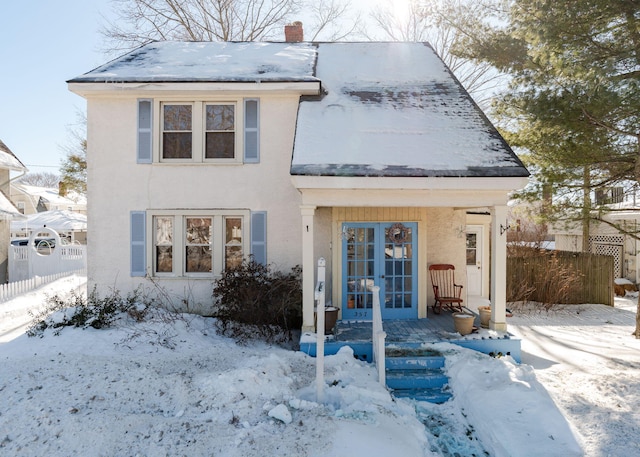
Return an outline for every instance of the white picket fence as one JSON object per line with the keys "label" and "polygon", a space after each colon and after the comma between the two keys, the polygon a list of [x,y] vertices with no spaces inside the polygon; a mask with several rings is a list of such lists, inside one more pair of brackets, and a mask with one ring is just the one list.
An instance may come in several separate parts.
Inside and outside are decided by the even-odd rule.
{"label": "white picket fence", "polygon": [[12,246],[9,247],[8,270],[9,284],[19,282],[37,277],[46,277],[62,273],[66,273],[86,269],[86,245],[58,245],[48,252],[40,253],[31,247],[27,246]]}
{"label": "white picket fence", "polygon": [[31,278],[19,281],[7,283],[0,285],[0,303],[5,302],[19,295],[26,293],[43,285],[73,274],[84,275],[86,276],[87,272],[86,268],[73,271],[60,272],[44,276],[35,276]]}

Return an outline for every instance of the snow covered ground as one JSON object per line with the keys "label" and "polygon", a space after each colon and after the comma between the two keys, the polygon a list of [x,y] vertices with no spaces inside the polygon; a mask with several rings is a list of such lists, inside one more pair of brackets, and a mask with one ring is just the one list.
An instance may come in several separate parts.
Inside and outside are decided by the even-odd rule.
{"label": "snow covered ground", "polygon": [[518,313],[509,320],[510,329],[526,338],[523,344],[523,364],[517,365],[508,358],[497,359],[443,343],[439,346],[446,354],[453,398],[442,406],[393,399],[377,382],[374,367],[354,359],[348,350],[326,358],[326,403],[315,403],[315,360],[301,353],[261,344],[241,346],[215,333],[212,320],[190,315],[171,317],[161,313],[150,323],[121,322],[117,328],[106,330],[64,328],[60,335],[29,338],[24,334],[28,310],[41,307],[46,296],[84,286],[84,277],[72,276],[0,305],[0,455],[32,456],[272,456],[351,457],[471,455],[510,456],[630,456],[640,449],[640,342],[632,338],[635,299],[616,299],[616,309],[593,304],[569,307],[550,313]]}

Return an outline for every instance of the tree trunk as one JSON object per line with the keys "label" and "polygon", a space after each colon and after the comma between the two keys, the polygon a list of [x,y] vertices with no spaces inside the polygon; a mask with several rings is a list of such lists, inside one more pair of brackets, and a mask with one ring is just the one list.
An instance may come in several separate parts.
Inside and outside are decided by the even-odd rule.
{"label": "tree trunk", "polygon": [[582,252],[589,252],[590,223],[591,215],[591,187],[590,170],[588,166],[583,167],[583,195],[582,220]]}

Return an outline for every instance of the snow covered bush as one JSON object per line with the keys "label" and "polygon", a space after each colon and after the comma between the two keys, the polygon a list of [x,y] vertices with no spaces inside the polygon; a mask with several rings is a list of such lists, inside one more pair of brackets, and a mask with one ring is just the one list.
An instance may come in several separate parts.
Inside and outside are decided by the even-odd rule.
{"label": "snow covered bush", "polygon": [[45,329],[54,329],[54,334],[59,334],[62,328],[71,326],[84,328],[91,327],[97,329],[110,327],[123,312],[135,320],[140,321],[144,319],[148,305],[144,303],[139,289],[124,297],[116,290],[109,295],[100,298],[95,289],[86,297],[72,289],[68,297],[62,297],[57,294],[48,298],[44,309],[32,316],[33,320],[27,331],[27,336],[42,336]]}
{"label": "snow covered bush", "polygon": [[213,317],[217,318],[217,326],[221,333],[242,342],[256,338],[263,339],[269,342],[283,342],[292,340],[292,331],[301,327],[302,304],[301,267],[297,266],[287,273],[274,270],[272,266],[259,264],[251,258],[246,260],[237,268],[224,270],[221,278],[216,281],[213,288],[214,306]]}

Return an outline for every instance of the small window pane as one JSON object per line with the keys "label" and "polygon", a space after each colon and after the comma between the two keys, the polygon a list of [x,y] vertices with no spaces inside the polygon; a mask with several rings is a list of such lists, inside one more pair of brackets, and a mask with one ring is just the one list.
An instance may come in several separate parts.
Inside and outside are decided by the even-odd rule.
{"label": "small window pane", "polygon": [[210,244],[212,229],[211,218],[187,218],[186,222],[187,244]]}
{"label": "small window pane", "polygon": [[192,105],[164,105],[164,131],[192,131]]}
{"label": "small window pane", "polygon": [[235,105],[206,105],[206,131],[234,130]]}
{"label": "small window pane", "polygon": [[192,152],[192,137],[191,133],[167,133],[165,132],[163,136],[163,158],[191,158]]}
{"label": "small window pane", "polygon": [[210,273],[212,270],[212,251],[210,247],[206,246],[187,246],[186,255],[186,273]]}
{"label": "small window pane", "polygon": [[235,133],[218,133],[208,132],[206,135],[206,150],[205,157],[210,159],[233,158],[235,157]]}

